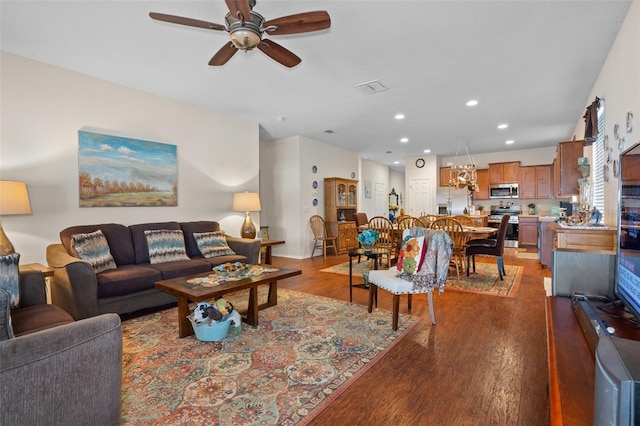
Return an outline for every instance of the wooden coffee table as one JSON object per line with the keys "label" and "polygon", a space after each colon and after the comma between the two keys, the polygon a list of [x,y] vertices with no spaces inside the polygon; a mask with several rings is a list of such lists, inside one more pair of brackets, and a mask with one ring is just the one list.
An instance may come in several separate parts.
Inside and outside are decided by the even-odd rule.
{"label": "wooden coffee table", "polygon": [[[302,274],[300,269],[279,268],[274,272],[268,272],[238,281],[232,281],[211,287],[207,287],[197,284],[189,284],[187,280],[205,277],[213,273],[210,272],[156,282],[155,287],[176,297],[178,301],[178,331],[181,338],[189,336],[194,333],[190,322],[187,317],[190,313],[189,302],[202,302],[234,292],[250,288],[248,306],[245,320],[249,325],[258,326],[258,311],[267,307],[275,306],[277,302],[277,281]],[[268,302],[258,305],[258,285],[269,285]]]}

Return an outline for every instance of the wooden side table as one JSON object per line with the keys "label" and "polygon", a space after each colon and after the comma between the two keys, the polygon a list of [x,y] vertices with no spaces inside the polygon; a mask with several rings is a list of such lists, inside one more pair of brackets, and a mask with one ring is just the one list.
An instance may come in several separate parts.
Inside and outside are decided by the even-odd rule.
{"label": "wooden side table", "polygon": [[272,265],[272,247],[276,245],[280,245],[285,244],[285,240],[262,240],[261,243],[261,248],[265,248],[265,259],[264,264]]}

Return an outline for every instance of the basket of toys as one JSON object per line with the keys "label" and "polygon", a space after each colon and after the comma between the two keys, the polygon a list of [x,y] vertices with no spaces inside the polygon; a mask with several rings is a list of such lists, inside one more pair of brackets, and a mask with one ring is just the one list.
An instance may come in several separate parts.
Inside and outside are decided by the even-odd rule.
{"label": "basket of toys", "polygon": [[233,309],[233,305],[221,298],[213,305],[206,302],[201,302],[197,304],[195,310],[187,317],[191,323],[197,340],[212,342],[221,340],[225,338],[232,327],[237,330],[241,328],[241,318],[238,312]]}

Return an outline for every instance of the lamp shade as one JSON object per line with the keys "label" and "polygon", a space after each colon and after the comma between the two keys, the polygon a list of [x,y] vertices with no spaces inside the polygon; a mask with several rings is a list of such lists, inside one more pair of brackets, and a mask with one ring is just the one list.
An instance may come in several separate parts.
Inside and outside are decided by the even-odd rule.
{"label": "lamp shade", "polygon": [[31,210],[26,182],[14,181],[0,181],[0,215],[12,215],[31,214]]}
{"label": "lamp shade", "polygon": [[243,192],[241,193],[234,193],[233,197],[233,201],[232,210],[238,212],[252,212],[261,211],[261,205],[259,195],[257,192]]}

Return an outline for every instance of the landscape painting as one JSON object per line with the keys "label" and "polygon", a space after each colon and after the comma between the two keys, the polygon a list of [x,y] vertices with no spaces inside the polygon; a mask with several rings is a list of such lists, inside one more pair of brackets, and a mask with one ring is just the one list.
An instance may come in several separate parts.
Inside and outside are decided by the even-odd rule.
{"label": "landscape painting", "polygon": [[80,207],[177,206],[177,147],[173,145],[98,133],[79,131],[79,195]]}

